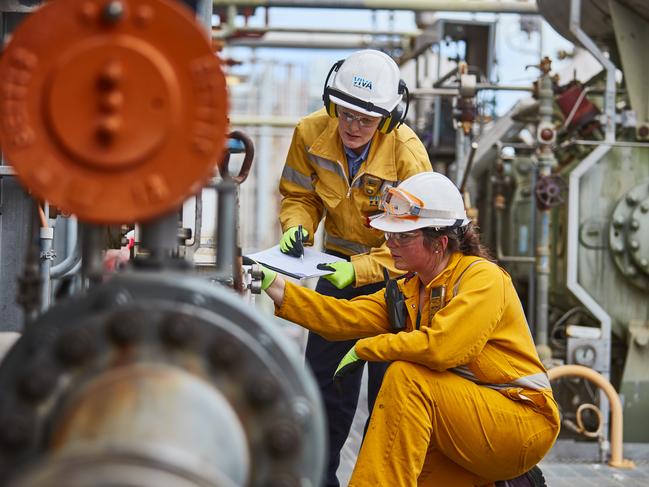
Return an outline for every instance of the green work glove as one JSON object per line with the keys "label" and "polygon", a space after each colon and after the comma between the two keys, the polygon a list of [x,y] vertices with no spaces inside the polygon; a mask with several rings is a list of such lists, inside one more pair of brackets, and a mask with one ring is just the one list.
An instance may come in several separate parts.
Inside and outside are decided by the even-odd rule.
{"label": "green work glove", "polygon": [[355,282],[355,271],[352,263],[345,261],[340,261],[326,264],[318,264],[317,269],[332,270],[334,274],[324,275],[323,278],[331,282],[337,289],[342,289]]}
{"label": "green work glove", "polygon": [[334,384],[341,380],[346,376],[358,369],[363,367],[365,361],[359,358],[355,351],[355,348],[351,348],[343,358],[338,365],[333,377]]}
{"label": "green work glove", "polygon": [[277,272],[266,267],[261,264],[262,276],[262,280],[261,287],[262,291],[266,291],[273,283],[277,276]]}
{"label": "green work glove", "polygon": [[297,257],[301,257],[304,251],[303,242],[306,242],[308,238],[308,231],[302,228],[302,235],[298,237],[299,230],[299,226],[294,226],[285,231],[280,240],[280,249],[282,253]]}
{"label": "green work glove", "polygon": [[250,266],[254,264],[258,265],[262,273],[262,279],[261,288],[264,292],[272,284],[277,276],[277,272],[268,268],[264,266],[258,262],[246,256],[242,256],[242,261],[243,265]]}

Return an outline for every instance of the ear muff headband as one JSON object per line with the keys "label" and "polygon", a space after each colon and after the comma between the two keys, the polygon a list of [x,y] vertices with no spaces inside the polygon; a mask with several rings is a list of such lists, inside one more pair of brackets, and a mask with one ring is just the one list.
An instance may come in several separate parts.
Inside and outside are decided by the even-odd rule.
{"label": "ear muff headband", "polygon": [[338,71],[338,70],[343,63],[345,59],[341,59],[334,63],[330,69],[325,80],[322,97],[324,105],[329,115],[334,118],[337,117],[337,112],[335,104],[331,102],[329,92],[330,92],[329,81],[333,73]]}
{"label": "ear muff headband", "polygon": [[324,105],[329,116],[334,118],[338,116],[336,106],[331,100],[332,95],[340,99],[365,110],[377,113],[383,117],[378,129],[381,132],[386,134],[398,127],[404,122],[408,112],[409,106],[409,92],[406,84],[403,80],[399,80],[398,93],[402,95],[405,93],[406,106],[403,113],[399,104],[390,112],[369,102],[354,97],[329,86],[329,81],[334,72],[338,71],[345,59],[342,59],[333,64],[329,71],[325,80],[322,97]]}

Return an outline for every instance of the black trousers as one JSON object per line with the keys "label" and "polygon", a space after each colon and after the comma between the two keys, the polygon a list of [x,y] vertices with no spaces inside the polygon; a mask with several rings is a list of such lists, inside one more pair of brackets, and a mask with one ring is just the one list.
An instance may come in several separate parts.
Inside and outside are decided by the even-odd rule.
{"label": "black trousers", "polygon": [[[354,345],[356,340],[330,342],[315,333],[309,332],[306,350],[306,360],[315,376],[323,399],[327,417],[328,441],[328,450],[329,454],[324,485],[328,487],[339,487],[336,473],[340,460],[340,452],[349,434],[357,406],[360,390],[363,368],[359,368],[356,372],[345,377],[339,387],[333,386],[333,376],[336,368],[344,356]],[[320,278],[315,289],[321,294],[346,299],[374,293],[384,287],[384,283],[380,282],[356,288],[349,286],[339,290],[327,280]],[[389,364],[380,362],[368,362],[368,409],[371,414],[385,372]]]}

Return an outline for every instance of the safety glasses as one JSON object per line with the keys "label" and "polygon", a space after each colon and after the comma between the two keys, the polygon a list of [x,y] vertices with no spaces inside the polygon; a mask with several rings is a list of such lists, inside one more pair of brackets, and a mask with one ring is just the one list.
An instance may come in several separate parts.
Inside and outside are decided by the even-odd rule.
{"label": "safety glasses", "polygon": [[411,242],[415,240],[417,236],[421,235],[421,230],[414,230],[416,231],[402,232],[385,232],[385,238],[391,242],[400,246],[406,245]]}
{"label": "safety glasses", "polygon": [[367,117],[357,116],[343,109],[338,108],[337,110],[340,119],[344,121],[346,124],[351,125],[354,121],[358,121],[360,128],[368,128],[377,126],[379,119],[375,117]]}

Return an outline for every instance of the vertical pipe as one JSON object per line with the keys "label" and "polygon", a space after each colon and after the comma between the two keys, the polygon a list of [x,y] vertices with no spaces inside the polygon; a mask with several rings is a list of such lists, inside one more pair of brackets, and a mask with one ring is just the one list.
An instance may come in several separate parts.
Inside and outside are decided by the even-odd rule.
{"label": "vertical pipe", "polygon": [[54,255],[52,248],[54,233],[54,229],[51,227],[40,227],[40,273],[42,285],[41,286],[41,299],[40,306],[41,312],[46,311],[50,304],[51,298],[51,266]]}
{"label": "vertical pipe", "polygon": [[464,164],[466,157],[466,144],[467,138],[465,134],[462,126],[460,125],[456,130],[456,144],[455,165],[455,169],[454,173],[451,177],[456,183],[458,187],[460,184],[460,178],[463,173]]}
{"label": "vertical pipe", "polygon": [[91,286],[100,282],[103,274],[103,263],[102,252],[105,246],[103,235],[103,227],[97,225],[87,224],[83,224],[82,229],[82,277],[87,284]]}
{"label": "vertical pipe", "polygon": [[235,229],[236,219],[235,221],[236,210],[237,184],[227,174],[217,186],[218,195],[217,212],[217,223],[216,228],[218,228],[217,238],[216,269],[217,275],[232,275],[232,265],[235,259],[236,236]]}
{"label": "vertical pipe", "polygon": [[[578,257],[579,237],[578,233],[580,209],[580,179],[591,167],[602,159],[611,150],[611,144],[615,143],[616,116],[615,102],[616,96],[615,65],[604,54],[587,34],[581,29],[581,0],[571,0],[570,9],[570,30],[606,70],[606,88],[604,98],[604,112],[606,117],[605,130],[605,144],[597,146],[570,174],[569,187],[568,229],[567,272],[567,287],[601,323],[602,350],[604,367],[599,371],[607,380],[610,376],[611,332],[612,320],[610,315],[603,309],[581,285],[578,281]],[[608,404],[600,393],[601,412],[606,423],[603,431],[607,436],[608,412]]]}
{"label": "vertical pipe", "polygon": [[[550,267],[549,263],[551,214],[549,208],[539,209],[539,234],[536,244],[536,308],[535,337],[537,348],[542,359],[551,358],[551,353],[548,344],[548,304]],[[552,126],[553,105],[554,95],[548,65],[542,69],[544,71],[540,79],[539,100],[539,111],[540,119],[538,128]],[[557,165],[550,143],[544,141],[543,137],[536,137],[540,141],[539,170],[539,178],[551,176],[552,168]]]}
{"label": "vertical pipe", "polygon": [[177,254],[178,246],[178,216],[176,212],[156,218],[157,219],[141,224],[141,246],[148,250],[152,258],[162,260],[169,258]]}
{"label": "vertical pipe", "polygon": [[[580,206],[580,179],[587,172],[610,151],[611,145],[604,144],[599,146],[577,165],[570,175],[569,181],[567,253],[567,287],[575,296],[600,322],[602,342],[602,352],[604,356],[602,361],[603,367],[599,371],[607,380],[610,376],[611,331],[612,321],[611,316],[600,305],[581,285],[578,281],[579,224]],[[603,431],[606,436],[608,429],[608,403],[601,400],[600,408],[605,422]]]}
{"label": "vertical pipe", "polygon": [[[529,267],[528,290],[528,310],[527,314],[528,324],[533,335],[536,336],[536,319],[535,315],[536,297],[536,270],[534,265]],[[531,249],[535,249],[537,221],[536,214],[537,214],[533,194],[530,203],[530,231],[529,240]],[[536,164],[534,164],[531,173],[531,189],[535,188],[537,179],[537,169]]]}
{"label": "vertical pipe", "polygon": [[80,252],[80,239],[78,236],[78,226],[77,219],[71,216],[65,220],[66,234],[66,255],[64,259],[59,262],[50,268],[50,277],[53,279],[61,278],[71,272],[71,271],[81,259]]}

